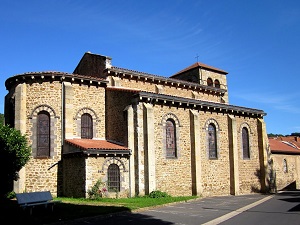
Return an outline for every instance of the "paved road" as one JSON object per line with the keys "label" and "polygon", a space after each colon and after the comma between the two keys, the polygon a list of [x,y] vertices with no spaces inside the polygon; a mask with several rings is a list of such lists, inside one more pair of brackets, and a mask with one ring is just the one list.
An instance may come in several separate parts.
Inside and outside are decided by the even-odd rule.
{"label": "paved road", "polygon": [[229,225],[235,224],[244,225],[291,225],[300,225],[300,191],[298,192],[285,192],[274,195],[263,195],[259,194],[236,196],[227,196],[206,198],[180,203],[173,204],[140,211],[131,213],[127,212],[116,214],[89,218],[85,218],[77,220],[58,223],[55,225],[77,225],[81,224],[96,225],[100,224],[111,225],[151,225],[155,224],[160,225],[216,225],[214,224]]}

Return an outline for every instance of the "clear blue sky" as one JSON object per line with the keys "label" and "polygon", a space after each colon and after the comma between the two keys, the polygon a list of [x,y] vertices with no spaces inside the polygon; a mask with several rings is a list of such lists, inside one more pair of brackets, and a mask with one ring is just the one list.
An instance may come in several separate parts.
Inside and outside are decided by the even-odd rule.
{"label": "clear blue sky", "polygon": [[213,1],[189,0],[129,0],[123,1],[105,0],[51,0],[47,1],[35,0],[0,0],[0,55],[1,59],[0,70],[0,113],[4,112],[4,97],[7,93],[4,83],[8,77],[27,72],[54,71],[68,72],[72,73],[84,53],[88,51],[112,57],[112,65],[162,76],[169,76],[196,62],[197,54],[200,62],[228,71],[229,104],[265,110],[266,114],[267,133],[282,134],[289,134],[300,131],[300,91],[299,87],[300,19],[300,0],[294,0],[217,0]]}

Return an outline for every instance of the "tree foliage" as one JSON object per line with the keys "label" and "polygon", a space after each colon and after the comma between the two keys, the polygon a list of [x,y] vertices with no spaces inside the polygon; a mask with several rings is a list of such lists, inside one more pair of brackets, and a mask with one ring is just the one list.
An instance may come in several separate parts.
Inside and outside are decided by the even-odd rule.
{"label": "tree foliage", "polygon": [[10,127],[6,125],[0,124],[0,169],[1,179],[4,180],[8,184],[12,184],[14,180],[18,180],[18,173],[25,164],[29,161],[31,152],[31,146],[28,145],[27,139],[25,135],[22,135],[20,131]]}

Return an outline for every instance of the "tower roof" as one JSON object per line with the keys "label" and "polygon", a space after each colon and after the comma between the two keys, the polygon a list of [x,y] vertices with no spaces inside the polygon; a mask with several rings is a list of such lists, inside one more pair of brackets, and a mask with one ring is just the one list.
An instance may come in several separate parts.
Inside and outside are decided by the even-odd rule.
{"label": "tower roof", "polygon": [[228,74],[229,73],[225,71],[208,65],[198,62],[197,62],[193,64],[180,71],[175,74],[171,76],[171,78],[176,76],[180,74],[196,68],[201,68],[217,72],[224,74]]}

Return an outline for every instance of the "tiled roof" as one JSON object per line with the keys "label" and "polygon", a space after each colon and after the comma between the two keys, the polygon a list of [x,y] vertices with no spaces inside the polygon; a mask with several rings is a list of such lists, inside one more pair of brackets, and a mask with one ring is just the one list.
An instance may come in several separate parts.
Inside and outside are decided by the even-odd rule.
{"label": "tiled roof", "polygon": [[65,141],[71,145],[75,146],[82,149],[83,150],[129,150],[128,148],[105,140],[84,139],[66,139]]}
{"label": "tiled roof", "polygon": [[271,151],[273,153],[290,154],[300,154],[300,149],[298,148],[294,145],[289,143],[290,142],[282,141],[277,139],[271,138],[269,138],[269,142]]}
{"label": "tiled roof", "polygon": [[300,149],[300,137],[296,136],[279,136],[281,137],[277,137],[277,141],[278,140],[289,142],[295,145]]}
{"label": "tiled roof", "polygon": [[171,76],[172,77],[182,73],[198,67],[207,69],[219,72],[226,74],[229,73],[225,71],[211,66],[198,62],[195,63],[188,67],[182,70]]}

